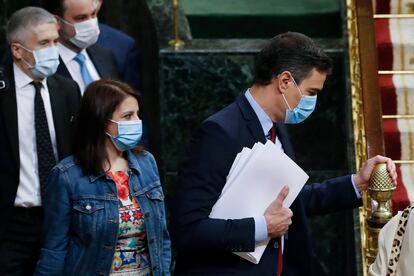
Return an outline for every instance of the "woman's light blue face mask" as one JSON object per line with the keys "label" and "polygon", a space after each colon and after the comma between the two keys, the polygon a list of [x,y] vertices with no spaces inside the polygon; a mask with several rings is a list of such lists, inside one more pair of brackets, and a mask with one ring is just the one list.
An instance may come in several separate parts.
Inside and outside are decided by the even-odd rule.
{"label": "woman's light blue face mask", "polygon": [[304,95],[292,76],[291,75],[293,83],[298,90],[301,96],[301,98],[298,104],[295,108],[292,109],[286,99],[284,94],[282,94],[282,96],[288,108],[286,111],[285,122],[287,124],[296,124],[300,123],[310,116],[309,115],[314,111],[316,105],[317,99],[317,95],[310,96]]}
{"label": "woman's light blue face mask", "polygon": [[118,136],[113,136],[108,133],[106,133],[111,139],[116,148],[121,151],[129,150],[135,148],[141,140],[143,128],[142,130],[142,120],[128,121],[119,121],[109,120],[112,122],[117,124],[118,128]]}

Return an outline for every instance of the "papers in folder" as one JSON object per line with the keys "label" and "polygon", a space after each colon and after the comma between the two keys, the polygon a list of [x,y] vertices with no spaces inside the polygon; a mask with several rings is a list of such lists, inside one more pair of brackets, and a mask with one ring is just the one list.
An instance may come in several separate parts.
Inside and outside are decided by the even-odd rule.
{"label": "papers in folder", "polygon": [[[244,148],[236,157],[228,175],[226,183],[218,200],[211,210],[210,218],[229,219],[239,219],[264,215],[265,210],[276,197],[284,186],[289,186],[289,193],[284,202],[284,207],[290,207],[309,177],[306,173],[279,148],[269,140],[265,145],[259,142],[254,145],[252,149]],[[256,245],[254,252],[235,252],[233,253],[256,264],[259,263],[261,257],[270,239]]]}

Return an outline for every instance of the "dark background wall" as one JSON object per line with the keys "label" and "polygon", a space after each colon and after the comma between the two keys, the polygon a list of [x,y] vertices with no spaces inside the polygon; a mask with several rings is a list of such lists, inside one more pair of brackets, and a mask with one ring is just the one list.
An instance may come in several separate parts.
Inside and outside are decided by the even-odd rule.
{"label": "dark background wall", "polygon": [[29,0],[0,0],[0,53],[3,54],[6,47],[6,41],[5,28],[7,20],[8,17],[15,11],[29,4],[33,1]]}

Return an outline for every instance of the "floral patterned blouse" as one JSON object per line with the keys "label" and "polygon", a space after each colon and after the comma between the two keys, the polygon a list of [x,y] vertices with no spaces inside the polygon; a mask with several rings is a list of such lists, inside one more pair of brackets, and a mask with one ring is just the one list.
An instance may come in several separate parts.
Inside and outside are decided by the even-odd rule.
{"label": "floral patterned blouse", "polygon": [[107,175],[112,178],[116,185],[117,191],[117,195],[119,202],[119,225],[118,240],[112,264],[110,275],[123,276],[144,276],[151,275],[150,264],[150,260],[147,242],[144,217],[140,207],[136,199],[130,194],[129,183],[129,175],[124,171],[117,171],[115,172],[108,172]]}

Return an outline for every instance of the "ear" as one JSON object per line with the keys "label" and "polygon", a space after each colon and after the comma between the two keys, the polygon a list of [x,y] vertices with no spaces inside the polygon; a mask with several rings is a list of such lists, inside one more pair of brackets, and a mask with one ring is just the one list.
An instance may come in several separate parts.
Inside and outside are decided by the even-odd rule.
{"label": "ear", "polygon": [[22,52],[21,54],[22,49],[23,48],[19,47],[17,43],[11,43],[10,46],[11,51],[12,55],[15,59],[20,60],[22,59]]}
{"label": "ear", "polygon": [[277,86],[282,94],[286,92],[286,91],[289,87],[289,82],[293,81],[292,80],[291,73],[287,71],[283,71],[282,73],[278,75],[279,76],[274,79],[277,81]]}
{"label": "ear", "polygon": [[96,6],[97,12],[99,12],[102,6],[103,2],[103,0],[95,0],[94,2],[96,3],[94,3]]}
{"label": "ear", "polygon": [[60,17],[58,15],[54,15],[55,18],[57,23],[58,28],[58,32],[60,30],[62,26],[62,22]]}

